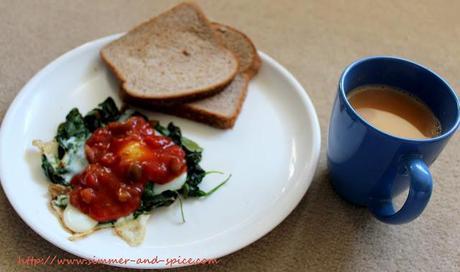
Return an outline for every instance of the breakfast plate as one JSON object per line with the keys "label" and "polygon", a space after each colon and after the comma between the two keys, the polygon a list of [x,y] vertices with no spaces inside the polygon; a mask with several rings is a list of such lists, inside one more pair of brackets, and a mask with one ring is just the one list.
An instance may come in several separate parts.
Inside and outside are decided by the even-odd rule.
{"label": "breakfast plate", "polygon": [[[101,260],[122,258],[129,261],[109,263],[118,266],[137,268],[168,268],[174,265],[165,261],[172,258],[213,259],[229,254],[250,244],[269,232],[288,216],[304,195],[310,184],[317,165],[320,149],[320,128],[315,110],[305,90],[287,70],[267,55],[261,52],[262,66],[257,76],[252,79],[249,86],[248,95],[235,127],[229,130],[221,130],[191,121],[168,115],[143,112],[163,123],[173,122],[180,127],[187,137],[196,141],[204,148],[202,165],[205,169],[222,171],[231,174],[232,178],[211,196],[204,199],[185,200],[183,206],[186,222],[180,221],[180,211],[177,204],[155,210],[148,222],[146,236],[142,244],[136,247],[131,247],[114,236],[111,230],[106,229],[80,240],[70,241],[69,236],[56,219],[49,207],[48,182],[40,167],[40,154],[32,145],[33,139],[51,139],[55,134],[57,125],[62,122],[71,108],[78,107],[83,113],[88,111],[109,96],[113,97],[118,105],[122,104],[118,94],[118,84],[99,59],[100,48],[122,35],[116,34],[90,42],[70,51],[49,64],[30,80],[13,101],[3,121],[0,133],[0,177],[5,194],[20,217],[35,231],[44,238],[60,248],[83,258]],[[204,178],[203,188],[213,188],[221,178],[218,174]],[[176,263],[173,267],[186,265],[191,263]]]}

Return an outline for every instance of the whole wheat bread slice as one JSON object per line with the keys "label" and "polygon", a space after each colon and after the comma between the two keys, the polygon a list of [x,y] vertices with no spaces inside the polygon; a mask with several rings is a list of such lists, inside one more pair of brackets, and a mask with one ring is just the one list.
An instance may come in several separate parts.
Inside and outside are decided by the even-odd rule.
{"label": "whole wheat bread slice", "polygon": [[227,129],[233,127],[241,110],[243,104],[247,93],[248,82],[259,70],[261,63],[260,57],[258,55],[255,47],[251,40],[244,34],[233,28],[219,24],[213,23],[212,27],[216,30],[224,45],[236,55],[240,62],[239,73],[232,82],[221,92],[211,97],[189,103],[168,107],[152,107],[155,109],[200,122],[205,123],[218,128]]}
{"label": "whole wheat bread slice", "polygon": [[226,129],[233,127],[241,110],[247,94],[249,79],[249,75],[240,72],[231,83],[222,92],[211,97],[190,103],[169,107],[155,107],[154,109],[181,117],[193,120],[210,125],[217,128]]}
{"label": "whole wheat bread slice", "polygon": [[220,91],[233,80],[238,70],[238,61],[232,52],[223,46],[204,14],[196,5],[189,3],[182,3],[167,11],[134,28],[121,38],[105,46],[101,51],[101,57],[121,82],[126,95],[138,99],[147,100],[151,103],[173,103],[190,101],[210,96]]}
{"label": "whole wheat bread slice", "polygon": [[248,74],[249,78],[251,78],[256,75],[261,65],[261,61],[256,49],[256,48],[248,36],[232,27],[217,23],[213,22],[212,27],[226,48],[233,52],[239,61],[239,72]]}

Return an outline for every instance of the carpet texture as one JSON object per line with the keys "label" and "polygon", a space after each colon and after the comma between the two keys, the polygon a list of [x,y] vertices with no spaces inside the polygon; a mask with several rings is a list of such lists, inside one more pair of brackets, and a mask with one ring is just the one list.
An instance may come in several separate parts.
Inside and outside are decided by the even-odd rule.
{"label": "carpet texture", "polygon": [[[269,54],[293,73],[308,92],[317,110],[322,130],[322,150],[319,165],[310,189],[298,206],[286,220],[264,237],[246,248],[222,258],[217,265],[184,268],[177,271],[430,271],[460,271],[460,134],[453,136],[448,146],[431,168],[435,181],[433,196],[423,215],[412,223],[401,226],[386,225],[377,221],[363,208],[352,206],[338,197],[331,187],[326,168],[326,144],[330,113],[339,77],[345,66],[358,58],[370,55],[396,55],[414,60],[433,69],[450,82],[454,89],[460,90],[460,23],[458,19],[460,1],[377,1],[359,0],[353,1],[255,0],[209,1],[198,1],[208,16],[219,22],[231,25],[243,31],[251,37],[259,49]],[[134,1],[112,0],[83,1],[79,0],[55,1],[51,0],[29,1],[0,0],[0,121],[19,90],[36,72],[61,54],[88,41],[111,34],[122,32],[173,5],[177,1]],[[56,255],[65,259],[73,256],[57,248],[33,232],[15,213],[2,191],[0,195],[0,242],[3,246],[0,262],[0,271],[118,271],[122,269],[105,266],[46,266],[24,267],[16,264],[18,257]]]}

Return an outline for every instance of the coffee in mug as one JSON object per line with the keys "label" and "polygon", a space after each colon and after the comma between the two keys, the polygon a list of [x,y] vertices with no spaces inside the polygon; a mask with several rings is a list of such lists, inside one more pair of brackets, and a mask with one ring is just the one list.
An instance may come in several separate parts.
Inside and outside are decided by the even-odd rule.
{"label": "coffee in mug", "polygon": [[[333,107],[329,129],[327,158],[329,173],[334,190],[346,200],[356,204],[366,206],[375,217],[383,222],[394,224],[400,224],[412,221],[422,213],[431,198],[433,182],[429,167],[436,159],[460,124],[460,102],[454,90],[439,76],[430,70],[416,63],[400,58],[388,56],[376,56],[358,60],[347,67],[340,77],[337,94]],[[409,193],[402,207],[397,210],[392,200],[407,189]]]}
{"label": "coffee in mug", "polygon": [[373,126],[381,130],[394,136],[406,138],[421,139],[433,138],[439,136],[441,132],[441,126],[439,121],[429,108],[418,98],[401,89],[386,85],[364,85],[354,89],[347,95],[347,99],[360,116]]}

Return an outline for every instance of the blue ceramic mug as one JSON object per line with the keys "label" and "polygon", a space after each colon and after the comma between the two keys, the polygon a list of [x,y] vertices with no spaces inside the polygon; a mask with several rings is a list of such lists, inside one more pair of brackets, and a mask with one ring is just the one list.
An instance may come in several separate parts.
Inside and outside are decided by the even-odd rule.
{"label": "blue ceramic mug", "polygon": [[[358,60],[347,67],[341,76],[330,122],[328,144],[328,166],[332,183],[337,193],[345,199],[355,204],[367,206],[375,217],[386,223],[399,224],[411,221],[420,215],[426,206],[431,196],[433,182],[429,167],[435,160],[458,127],[460,120],[459,101],[454,90],[441,78],[432,71],[413,62],[399,58],[379,56]],[[369,84],[382,84],[397,87],[405,90],[419,98],[428,106],[440,121],[442,129],[441,134],[435,138],[425,139],[410,139],[393,136],[374,127],[360,117],[347,100],[347,94],[356,87]],[[395,210],[391,200],[409,187],[409,191],[407,199],[399,211]]]}

